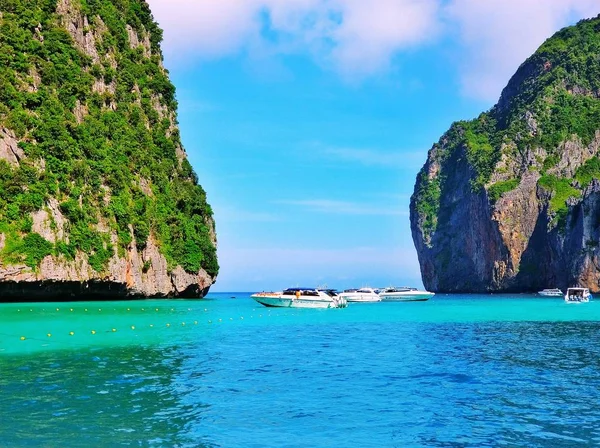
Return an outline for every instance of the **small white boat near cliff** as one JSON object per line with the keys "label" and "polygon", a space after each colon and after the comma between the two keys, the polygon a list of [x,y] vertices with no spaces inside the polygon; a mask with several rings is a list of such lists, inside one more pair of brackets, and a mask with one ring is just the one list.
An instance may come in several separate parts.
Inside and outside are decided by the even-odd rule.
{"label": "small white boat near cliff", "polygon": [[590,293],[588,288],[568,288],[566,293],[564,299],[566,303],[585,303],[589,302],[592,297]]}
{"label": "small white boat near cliff", "polygon": [[562,291],[560,289],[556,288],[551,288],[553,289],[544,289],[538,292],[538,294],[542,296],[555,297],[563,297],[564,295]]}
{"label": "small white boat near cliff", "polygon": [[378,293],[382,301],[399,301],[403,302],[420,301],[424,301],[428,300],[436,294],[431,292],[418,290],[417,288],[407,287],[389,287]]}
{"label": "small white boat near cliff", "polygon": [[343,292],[339,293],[339,296],[343,298],[348,302],[378,302],[382,300],[378,293],[372,288],[363,287],[365,288],[346,290]]}
{"label": "small white boat near cliff", "polygon": [[280,292],[264,292],[253,294],[251,297],[259,303],[267,307],[315,308],[343,308],[347,306],[347,302],[344,298],[340,297],[332,290],[321,290],[314,288],[289,288]]}

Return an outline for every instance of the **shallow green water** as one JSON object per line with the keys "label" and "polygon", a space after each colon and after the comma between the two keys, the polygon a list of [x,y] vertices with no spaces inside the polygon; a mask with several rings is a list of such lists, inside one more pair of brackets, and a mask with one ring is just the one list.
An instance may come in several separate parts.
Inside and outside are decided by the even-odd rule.
{"label": "shallow green water", "polygon": [[211,294],[206,300],[0,305],[0,446],[209,446],[214,447],[315,446],[593,446],[600,443],[600,415],[595,411],[600,392],[600,344],[595,343],[600,329],[600,301],[569,306],[559,299],[524,296],[437,296],[428,302],[357,304],[338,310],[267,309],[256,304],[246,293]]}
{"label": "shallow green water", "polygon": [[402,304],[396,303],[354,304],[343,310],[293,310],[266,308],[259,306],[244,293],[213,293],[203,300],[177,301],[158,300],[146,301],[11,304],[0,304],[0,354],[84,348],[166,344],[190,341],[215,327],[234,328],[241,325],[278,325],[310,323],[377,322],[432,322],[545,321],[600,321],[600,301],[586,304],[565,304],[562,300],[525,295],[516,296],[440,295],[427,302]]}

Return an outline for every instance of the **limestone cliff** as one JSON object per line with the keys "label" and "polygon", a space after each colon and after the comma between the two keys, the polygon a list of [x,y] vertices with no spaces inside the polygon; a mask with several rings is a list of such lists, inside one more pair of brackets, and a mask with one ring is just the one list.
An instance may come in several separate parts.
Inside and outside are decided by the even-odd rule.
{"label": "limestone cliff", "polygon": [[181,145],[177,124],[175,90],[164,67],[160,47],[162,34],[144,0],[13,0],[1,3],[0,18],[0,300],[34,300],[105,299],[135,297],[202,297],[217,277],[216,240],[212,210]]}
{"label": "limestone cliff", "polygon": [[411,228],[421,267],[423,282],[427,289],[442,292],[475,292],[534,291],[542,288],[581,285],[600,291],[600,16],[562,30],[548,40],[521,66],[503,91],[499,102],[490,110],[474,120],[454,123],[450,129],[429,152],[427,161],[418,176],[411,202]]}

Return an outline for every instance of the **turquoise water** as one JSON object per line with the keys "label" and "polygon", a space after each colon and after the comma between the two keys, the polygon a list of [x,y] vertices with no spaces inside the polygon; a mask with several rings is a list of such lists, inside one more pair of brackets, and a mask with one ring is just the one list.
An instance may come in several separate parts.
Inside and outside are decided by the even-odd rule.
{"label": "turquoise water", "polygon": [[563,447],[600,445],[600,302],[567,306],[561,299],[524,296],[437,296],[429,302],[354,304],[345,309],[321,310],[270,309],[259,306],[243,293],[211,294],[205,300],[0,305],[0,447],[178,446],[183,447]]}

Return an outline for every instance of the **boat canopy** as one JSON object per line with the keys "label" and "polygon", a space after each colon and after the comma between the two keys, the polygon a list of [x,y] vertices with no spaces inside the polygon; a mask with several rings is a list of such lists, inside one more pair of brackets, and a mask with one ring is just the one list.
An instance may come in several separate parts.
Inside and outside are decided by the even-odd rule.
{"label": "boat canopy", "polygon": [[590,292],[588,288],[568,288],[568,293],[570,294],[574,294]]}
{"label": "boat canopy", "polygon": [[338,291],[335,289],[331,288],[327,288],[323,289],[320,288],[317,290],[325,293],[330,296],[334,296],[338,295]]}
{"label": "boat canopy", "polygon": [[314,288],[304,288],[297,287],[293,288],[289,288],[283,291],[283,295],[296,295],[296,293],[300,293],[301,295],[312,296],[317,296],[319,295],[318,291]]}

